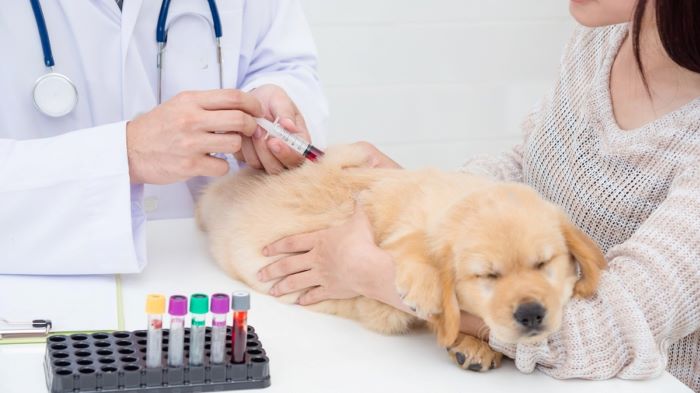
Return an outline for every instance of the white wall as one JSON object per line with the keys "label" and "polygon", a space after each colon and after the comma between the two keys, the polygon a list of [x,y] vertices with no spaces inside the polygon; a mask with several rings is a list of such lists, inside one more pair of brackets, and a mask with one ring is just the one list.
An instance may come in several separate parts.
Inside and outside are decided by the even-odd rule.
{"label": "white wall", "polygon": [[519,125],[523,117],[551,85],[556,75],[561,51],[574,25],[568,13],[567,0],[301,0],[319,49],[321,78],[329,101],[331,113],[329,142],[333,144],[361,140],[373,142],[406,167],[433,166],[456,168],[469,155],[505,150],[519,141]]}

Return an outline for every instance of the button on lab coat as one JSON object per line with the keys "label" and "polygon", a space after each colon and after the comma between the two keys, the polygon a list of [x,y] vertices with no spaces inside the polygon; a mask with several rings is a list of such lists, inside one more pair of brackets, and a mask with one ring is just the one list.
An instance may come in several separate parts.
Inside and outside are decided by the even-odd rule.
{"label": "button on lab coat", "polygon": [[[56,64],[55,71],[67,76],[75,83],[79,96],[77,107],[67,116],[53,119],[40,113],[32,103],[32,90],[35,80],[46,73],[39,37],[29,1],[6,2],[0,15],[0,93],[0,242],[0,274],[90,274],[139,272],[145,264],[145,220],[151,218],[191,216],[196,190],[202,183],[202,178],[166,186],[130,185],[125,134],[126,121],[150,110],[157,104],[157,82],[155,29],[161,2],[154,0],[128,0],[121,13],[114,1],[43,0],[42,4]],[[287,92],[303,113],[315,142],[324,145],[322,132],[327,110],[316,72],[316,55],[311,35],[298,2],[291,0],[219,0],[218,5],[223,28],[224,87],[249,90],[264,84],[276,84]],[[168,21],[168,42],[164,59],[163,101],[181,91],[218,88],[218,69],[209,8],[205,0],[174,0],[171,5]]]}

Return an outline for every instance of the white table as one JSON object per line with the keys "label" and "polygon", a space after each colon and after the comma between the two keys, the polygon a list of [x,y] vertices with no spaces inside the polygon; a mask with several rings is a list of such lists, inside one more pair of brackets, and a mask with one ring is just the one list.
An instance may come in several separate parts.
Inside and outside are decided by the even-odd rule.
{"label": "white table", "polygon": [[[541,373],[523,374],[507,359],[500,369],[484,373],[464,371],[455,366],[429,332],[421,331],[402,336],[384,336],[370,331],[351,321],[332,316],[315,313],[296,306],[282,304],[269,297],[253,293],[249,321],[256,329],[271,361],[270,370],[273,384],[263,392],[355,392],[359,391],[444,392],[584,392],[691,392],[687,387],[667,373],[653,380],[641,381],[610,380],[606,381],[556,380]],[[166,294],[202,292],[232,292],[245,286],[226,277],[208,255],[205,240],[191,220],[149,222],[148,233],[149,265],[142,274],[123,276],[123,284],[127,330],[145,329],[144,300],[147,293],[158,292]],[[43,345],[0,345],[0,393],[46,392],[42,365]]]}

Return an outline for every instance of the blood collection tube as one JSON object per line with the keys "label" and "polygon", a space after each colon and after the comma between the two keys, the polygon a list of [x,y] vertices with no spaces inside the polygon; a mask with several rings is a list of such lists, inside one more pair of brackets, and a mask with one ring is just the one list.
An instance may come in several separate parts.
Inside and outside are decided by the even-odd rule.
{"label": "blood collection tube", "polygon": [[158,294],[151,294],[147,296],[146,307],[146,312],[148,316],[147,345],[146,358],[146,367],[151,368],[160,367],[162,358],[162,325],[163,315],[165,311],[165,296]]}
{"label": "blood collection tube", "polygon": [[218,293],[213,295],[212,294],[210,310],[213,316],[212,321],[211,344],[211,350],[210,361],[214,364],[219,364],[223,363],[226,350],[226,331],[227,315],[230,309],[229,296],[225,294]]}
{"label": "blood collection tube", "polygon": [[208,311],[208,296],[204,294],[193,294],[190,298],[190,312],[192,315],[190,337],[189,364],[192,366],[199,366],[203,364],[204,356],[205,337],[206,329],[206,315]]}
{"label": "blood collection tube", "polygon": [[180,295],[174,295],[170,297],[169,302],[168,312],[170,316],[169,346],[168,349],[168,365],[172,367],[183,367],[184,330],[185,318],[187,314],[187,308],[188,302],[187,297]]}
{"label": "blood collection tube", "polygon": [[250,307],[250,296],[248,292],[244,291],[237,291],[232,294],[233,321],[232,344],[232,363],[241,363],[245,361],[245,357],[247,338],[247,314]]}

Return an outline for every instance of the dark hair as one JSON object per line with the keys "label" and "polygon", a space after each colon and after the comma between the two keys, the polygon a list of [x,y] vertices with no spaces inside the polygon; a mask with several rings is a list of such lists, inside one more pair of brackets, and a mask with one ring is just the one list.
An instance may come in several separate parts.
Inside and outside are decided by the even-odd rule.
{"label": "dark hair", "polygon": [[[663,47],[671,59],[680,66],[696,73],[700,73],[700,0],[655,0],[655,13],[657,28]],[[640,34],[642,20],[649,0],[638,0],[633,19],[633,49],[637,66],[641,72],[643,81],[648,91],[648,87],[640,55]]]}

